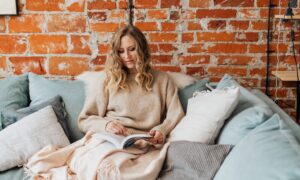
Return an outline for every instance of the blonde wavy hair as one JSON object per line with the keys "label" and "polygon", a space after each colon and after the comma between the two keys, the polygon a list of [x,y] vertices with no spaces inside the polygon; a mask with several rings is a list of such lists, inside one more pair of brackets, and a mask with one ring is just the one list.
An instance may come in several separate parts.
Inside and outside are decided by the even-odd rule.
{"label": "blonde wavy hair", "polygon": [[107,76],[106,87],[113,87],[117,90],[122,89],[128,89],[128,86],[126,82],[127,76],[128,78],[129,71],[126,66],[123,65],[119,52],[122,37],[127,36],[127,35],[131,37],[135,40],[137,54],[138,56],[136,64],[136,68],[137,72],[135,79],[136,83],[146,91],[151,91],[152,89],[153,76],[151,73],[150,57],[151,58],[149,45],[143,33],[136,27],[131,25],[127,25],[119,29],[114,35],[111,42],[110,47],[110,51],[108,59],[105,65],[105,71]]}

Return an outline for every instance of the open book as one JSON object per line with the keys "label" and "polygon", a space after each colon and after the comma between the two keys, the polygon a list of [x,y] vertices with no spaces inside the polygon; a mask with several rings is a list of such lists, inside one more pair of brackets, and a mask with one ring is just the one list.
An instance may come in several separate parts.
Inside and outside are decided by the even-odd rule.
{"label": "open book", "polygon": [[118,135],[110,133],[97,133],[92,136],[103,139],[110,142],[115,145],[118,149],[124,149],[134,144],[137,140],[141,139],[145,139],[146,140],[150,138],[152,138],[152,136],[148,134],[133,134],[125,137],[125,136]]}

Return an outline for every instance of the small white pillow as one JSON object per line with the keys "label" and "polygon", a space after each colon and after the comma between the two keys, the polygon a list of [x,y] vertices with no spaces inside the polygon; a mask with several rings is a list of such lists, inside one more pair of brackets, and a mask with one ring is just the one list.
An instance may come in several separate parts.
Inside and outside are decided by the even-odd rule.
{"label": "small white pillow", "polygon": [[177,141],[182,140],[198,142],[209,144],[213,143],[225,121],[228,118],[235,108],[238,102],[239,92],[239,88],[235,87],[236,88],[219,89],[215,89],[210,92],[197,92],[194,97],[188,100],[188,104],[186,116],[183,118],[170,134],[170,141]]}
{"label": "small white pillow", "polygon": [[13,124],[4,129],[0,133],[0,172],[16,166],[24,164],[32,155],[44,147],[50,144],[56,145],[62,147],[69,145],[70,143],[61,126],[58,121],[56,116],[51,106],[48,106],[40,110],[27,116]]}

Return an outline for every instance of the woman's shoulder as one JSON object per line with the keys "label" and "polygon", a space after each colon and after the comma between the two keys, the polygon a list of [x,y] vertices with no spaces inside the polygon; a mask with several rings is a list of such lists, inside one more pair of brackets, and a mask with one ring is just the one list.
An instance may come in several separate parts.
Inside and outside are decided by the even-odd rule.
{"label": "woman's shoulder", "polygon": [[167,73],[167,72],[159,70],[154,69],[153,68],[152,73],[155,79],[160,78],[158,79],[168,80],[169,78],[168,74]]}

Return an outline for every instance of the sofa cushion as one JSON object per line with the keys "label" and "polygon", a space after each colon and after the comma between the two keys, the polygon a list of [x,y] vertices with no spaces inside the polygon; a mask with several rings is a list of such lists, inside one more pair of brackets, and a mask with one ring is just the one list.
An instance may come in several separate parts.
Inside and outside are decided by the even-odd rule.
{"label": "sofa cushion", "polygon": [[228,88],[223,90],[216,89],[210,92],[198,92],[194,97],[189,99],[188,103],[188,107],[186,115],[170,133],[170,141],[177,141],[182,140],[199,142],[204,143],[213,143],[223,125],[224,120],[228,118],[236,106],[238,101],[239,93],[239,88]]}
{"label": "sofa cushion", "polygon": [[252,106],[254,107],[250,107],[235,115],[229,122],[225,124],[220,133],[216,143],[219,144],[228,144],[235,145],[244,137],[251,131],[261,124],[267,120],[270,116],[269,114],[266,114],[265,109],[260,106]]}
{"label": "sofa cushion", "polygon": [[65,103],[66,110],[68,113],[69,120],[67,124],[70,131],[71,143],[83,137],[83,133],[79,131],[77,123],[78,116],[83,106],[85,98],[84,99],[85,94],[83,82],[75,80],[74,81],[66,80],[48,80],[41,76],[36,75],[32,73],[29,73],[29,86],[30,92],[31,106],[38,104],[42,102],[47,98],[56,97],[54,96],[60,95]]}
{"label": "sofa cushion", "polygon": [[201,143],[192,142],[186,141],[177,141],[175,142],[171,142],[168,150],[164,166],[162,170],[158,179],[161,180],[179,180],[186,179],[205,180],[212,179],[219,168],[232,147],[233,146],[227,145],[209,145]]}
{"label": "sofa cushion", "polygon": [[57,119],[52,107],[48,106],[34,113],[27,116],[13,124],[4,129],[0,133],[0,172],[19,165],[23,165],[32,155],[45,146],[51,144],[56,145],[62,147],[69,145],[69,141]]}
{"label": "sofa cushion", "polygon": [[28,115],[33,113],[47,106],[51,105],[54,111],[59,122],[68,138],[70,138],[69,131],[67,127],[68,118],[67,113],[64,106],[64,103],[61,97],[59,95],[38,104],[16,110],[8,109],[10,110],[4,110],[2,113],[3,119],[3,126],[6,127],[9,125],[14,123]]}
{"label": "sofa cushion", "polygon": [[17,109],[28,106],[29,102],[29,94],[28,83],[28,79],[27,75],[23,75],[21,76],[11,77],[5,78],[0,80],[0,129],[1,131],[2,127],[2,119],[1,112],[6,109]]}
{"label": "sofa cushion", "polygon": [[[300,179],[300,145],[295,136],[296,134],[287,125],[285,121],[280,118],[278,114],[274,114],[272,117],[252,131],[235,146],[224,161],[216,175],[215,180],[243,180],[264,179],[262,180]],[[300,127],[297,127],[299,132],[300,131]]]}

